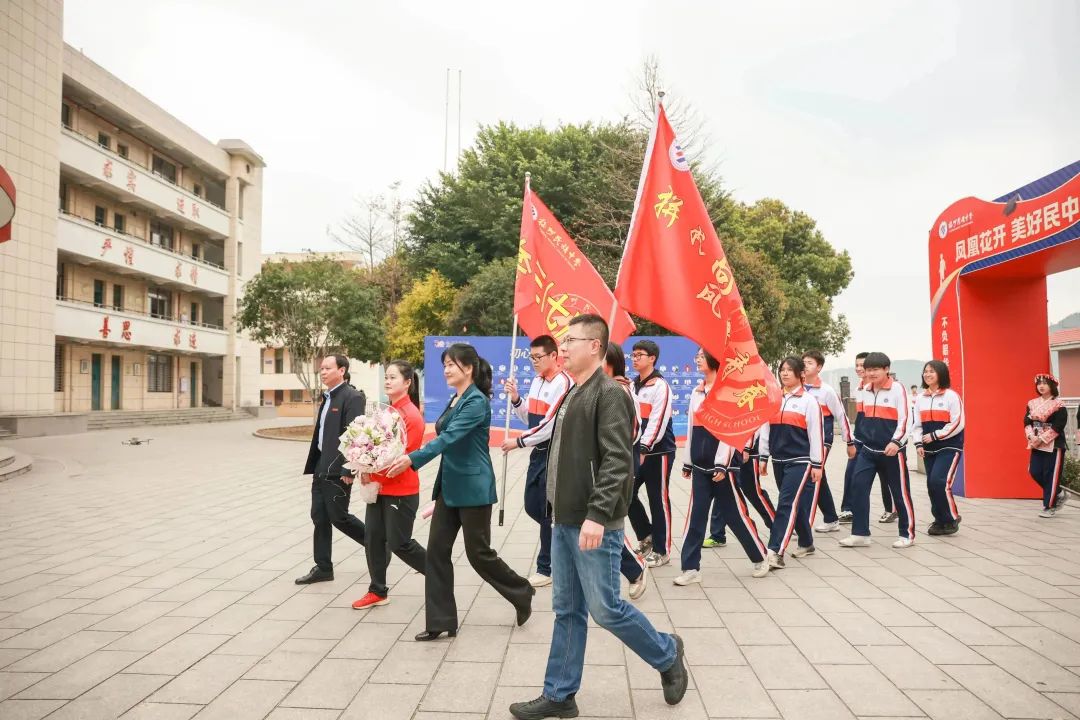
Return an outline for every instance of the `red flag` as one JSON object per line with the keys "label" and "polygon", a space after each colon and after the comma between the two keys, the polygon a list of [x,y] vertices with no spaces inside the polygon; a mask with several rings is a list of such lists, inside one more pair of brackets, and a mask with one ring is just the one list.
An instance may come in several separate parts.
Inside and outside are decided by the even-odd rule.
{"label": "red flag", "polygon": [[689,163],[661,106],[646,156],[636,204],[614,294],[622,307],[699,343],[721,363],[717,379],[695,418],[712,434],[737,449],[779,410],[781,392],[776,380],[759,355],[732,270],[690,171]]}
{"label": "red flag", "polygon": [[[520,326],[530,338],[548,334],[558,339],[567,332],[569,319],[581,314],[595,313],[608,320],[615,302],[612,292],[573,240],[540,199],[532,193],[527,180],[524,194],[515,293],[514,309]],[[612,342],[622,342],[636,328],[627,312],[619,310],[610,333]]]}

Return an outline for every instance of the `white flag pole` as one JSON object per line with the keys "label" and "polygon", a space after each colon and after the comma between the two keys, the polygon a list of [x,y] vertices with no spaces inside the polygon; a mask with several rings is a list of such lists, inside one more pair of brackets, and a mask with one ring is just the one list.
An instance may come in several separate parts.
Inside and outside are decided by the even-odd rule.
{"label": "white flag pole", "polygon": [[[615,285],[617,290],[619,276],[621,276],[622,266],[626,253],[630,236],[634,228],[642,197],[643,189],[655,143],[658,130],[658,125],[660,110],[663,104],[663,99],[666,93],[662,89],[658,91],[658,98],[653,128],[652,128],[644,157],[642,170],[640,175],[630,223],[620,262]],[[619,306],[617,298],[613,304],[608,323],[609,331],[613,327],[618,313]]]}
{"label": "white flag pole", "polygon": [[[499,513],[498,524],[501,528],[504,524],[506,493],[506,485],[508,470],[508,453],[504,452],[503,456],[501,481],[499,495]],[[513,318],[509,379],[513,381],[516,367],[516,353],[518,322],[518,315],[515,311]],[[506,415],[503,439],[504,443],[510,436],[510,429],[512,406],[509,393],[507,393]],[[527,172],[525,176],[525,189],[523,202],[527,201],[530,191],[531,173]]]}

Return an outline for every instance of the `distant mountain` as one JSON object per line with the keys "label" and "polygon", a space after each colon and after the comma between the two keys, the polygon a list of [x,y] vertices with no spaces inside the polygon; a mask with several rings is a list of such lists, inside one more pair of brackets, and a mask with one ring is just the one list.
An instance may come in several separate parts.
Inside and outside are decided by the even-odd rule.
{"label": "distant mountain", "polygon": [[1080,328],[1080,312],[1076,312],[1071,314],[1057,323],[1050,325],[1049,330],[1051,333],[1062,330]]}
{"label": "distant mountain", "polygon": [[[890,371],[896,373],[898,381],[902,382],[906,388],[912,385],[921,385],[921,374],[925,361],[910,359],[894,360]],[[857,383],[857,376],[855,372],[855,367],[848,367],[835,369],[826,367],[822,374],[822,378],[840,392],[840,379],[844,376],[848,377],[853,386]]]}

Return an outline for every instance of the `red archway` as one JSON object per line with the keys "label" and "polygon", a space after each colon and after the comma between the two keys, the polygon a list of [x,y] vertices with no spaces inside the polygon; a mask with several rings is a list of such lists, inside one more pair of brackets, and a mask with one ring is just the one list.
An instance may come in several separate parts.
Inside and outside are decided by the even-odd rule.
{"label": "red archway", "polygon": [[932,344],[934,357],[948,363],[953,387],[965,398],[965,453],[954,486],[955,493],[969,497],[1036,498],[1039,490],[1027,473],[1028,452],[1024,443],[1021,421],[1025,402],[1034,396],[1033,375],[1050,369],[1046,276],[1080,266],[1080,162],[1076,162],[990,202],[968,197],[953,203],[940,215],[929,233]]}
{"label": "red archway", "polygon": [[1,164],[0,167],[0,243],[11,239],[11,223],[15,210],[15,201],[16,195],[14,183]]}

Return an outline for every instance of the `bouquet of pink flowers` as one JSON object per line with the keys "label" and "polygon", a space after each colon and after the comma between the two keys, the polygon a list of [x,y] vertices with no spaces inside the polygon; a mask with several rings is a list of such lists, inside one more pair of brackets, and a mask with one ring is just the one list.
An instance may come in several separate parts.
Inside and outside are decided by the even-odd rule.
{"label": "bouquet of pink flowers", "polygon": [[[355,418],[340,437],[339,448],[346,461],[344,466],[355,475],[362,473],[377,473],[385,469],[405,452],[406,435],[404,421],[401,415],[391,407],[377,404],[372,414]],[[368,492],[362,493],[368,503],[373,501],[378,492],[379,483],[367,483],[362,488]],[[368,495],[373,499],[367,500]]]}

